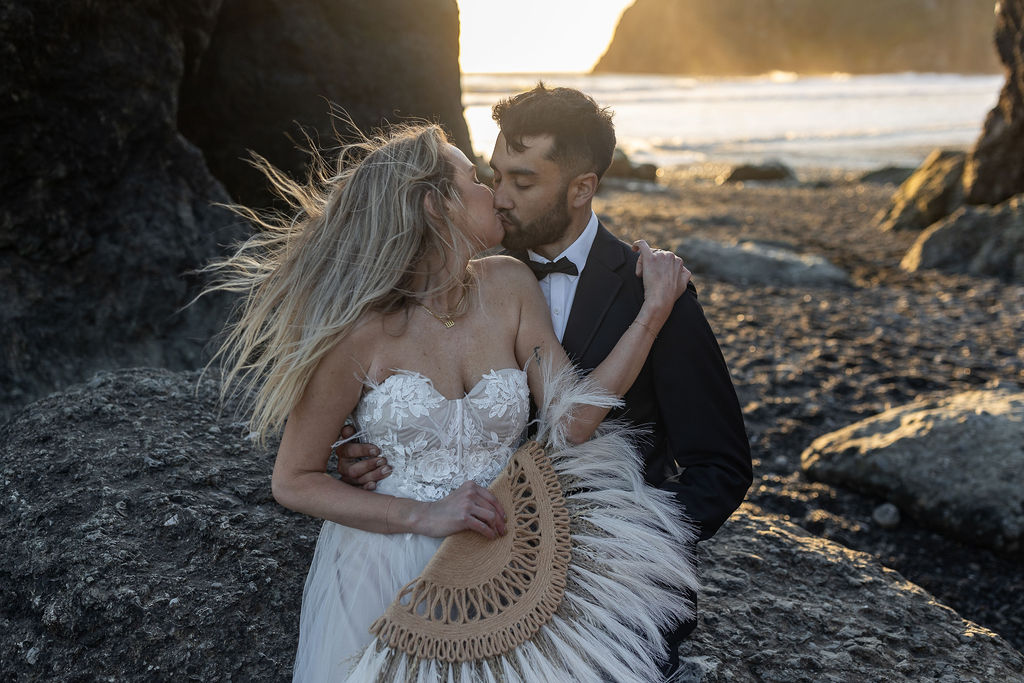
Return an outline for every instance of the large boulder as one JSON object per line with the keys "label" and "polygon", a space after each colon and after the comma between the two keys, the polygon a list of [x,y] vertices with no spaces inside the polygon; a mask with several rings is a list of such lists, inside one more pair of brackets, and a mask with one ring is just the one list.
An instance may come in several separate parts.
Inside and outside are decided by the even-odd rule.
{"label": "large boulder", "polygon": [[715,538],[700,545],[703,587],[700,603],[701,624],[681,648],[682,674],[677,680],[689,683],[735,682],[898,681],[934,681],[952,683],[1024,680],[1024,657],[997,634],[964,619],[894,571],[884,568],[873,557],[816,537],[777,516],[766,515],[746,504],[724,525]]}
{"label": "large boulder", "polygon": [[794,287],[847,286],[851,284],[848,274],[821,256],[797,252],[780,246],[750,241],[728,243],[692,237],[679,241],[674,250],[688,265],[694,273],[709,275],[726,281],[767,286]]}
{"label": "large boulder", "polygon": [[91,375],[97,369],[139,364],[184,368],[202,363],[204,345],[223,322],[223,307],[213,298],[179,311],[197,292],[197,279],[186,273],[219,253],[218,243],[229,240],[230,216],[212,203],[229,201],[227,193],[206,167],[201,152],[176,131],[178,91],[187,63],[203,51],[213,27],[220,0],[60,2],[56,0],[16,0],[0,4],[0,118],[0,287],[0,423],[17,406],[52,389]]}
{"label": "large boulder", "polygon": [[370,3],[360,0],[225,0],[208,48],[200,57],[196,71],[184,84],[179,122],[183,133],[202,149],[212,170],[237,201],[264,204],[268,199],[265,178],[246,163],[251,149],[290,174],[301,177],[308,160],[303,148],[308,134],[316,146],[335,146],[335,134],[351,138],[352,124],[366,132],[385,123],[417,118],[441,122],[453,136],[456,144],[472,158],[471,144],[462,109],[459,58],[459,21],[456,0],[380,0]]}
{"label": "large boulder", "polygon": [[716,179],[717,184],[733,183],[747,181],[796,181],[796,176],[792,169],[778,160],[772,160],[758,164],[739,164],[720,174]]}
{"label": "large boulder", "polygon": [[975,206],[964,206],[945,219],[934,224],[922,233],[901,261],[901,267],[911,272],[927,268],[937,268],[945,271],[997,277],[1024,282],[1024,193],[995,207]]}
{"label": "large boulder", "polygon": [[232,406],[218,407],[218,383],[195,373],[140,369],[98,374],[89,382],[40,400],[19,413],[0,433],[0,475],[4,484],[0,545],[1,658],[5,675],[20,681],[95,680],[219,680],[280,681],[287,677],[297,639],[298,609],[318,526],[314,520],[290,513],[274,502],[269,491],[273,454],[253,446]]}
{"label": "large boulder", "polygon": [[899,230],[921,230],[950,214],[961,204],[963,199],[962,178],[966,154],[962,151],[935,149],[915,172],[901,184],[891,201],[889,207],[875,216],[875,223],[882,231]]}
{"label": "large boulder", "polygon": [[[320,523],[279,507],[271,498],[269,483],[273,454],[249,440],[235,404],[218,405],[218,383],[195,372],[137,369],[106,373],[28,406],[0,431],[0,476],[4,483],[0,575],[0,656],[7,679],[23,681],[82,680],[209,680],[280,681],[288,678],[296,643],[303,581]],[[687,669],[702,681],[885,680],[888,674],[911,680],[1014,680],[1022,657],[992,633],[963,619],[867,556],[811,536],[785,521],[744,507],[702,550],[705,589],[701,605],[702,625],[683,651]]]}
{"label": "large boulder", "polygon": [[661,73],[711,75],[761,74],[774,70],[809,73],[958,72],[997,72],[1000,66],[991,46],[994,0],[828,0],[774,0],[768,3],[745,0],[636,0],[621,16],[614,37],[593,71],[611,73]]}
{"label": "large boulder", "polygon": [[911,514],[921,523],[972,544],[989,547],[1004,554],[1021,555],[1024,547],[1024,392],[987,389],[922,400],[891,409],[816,439],[802,454],[802,468],[810,478],[880,496]]}
{"label": "large boulder", "polygon": [[1007,78],[996,105],[987,116],[982,133],[967,161],[964,174],[967,202],[974,204],[997,204],[1016,194],[1024,193],[1024,0],[999,0],[996,21],[995,43],[1000,58],[1007,69]]}

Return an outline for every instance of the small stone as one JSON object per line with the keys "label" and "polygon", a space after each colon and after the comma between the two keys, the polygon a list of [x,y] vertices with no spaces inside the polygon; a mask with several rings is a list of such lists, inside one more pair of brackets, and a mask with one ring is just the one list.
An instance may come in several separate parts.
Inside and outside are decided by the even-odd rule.
{"label": "small stone", "polygon": [[873,521],[880,527],[887,530],[896,528],[900,523],[900,509],[891,503],[883,503],[874,509],[872,516]]}
{"label": "small stone", "polygon": [[179,521],[177,514],[173,515],[165,521],[163,526],[167,527],[178,525]]}

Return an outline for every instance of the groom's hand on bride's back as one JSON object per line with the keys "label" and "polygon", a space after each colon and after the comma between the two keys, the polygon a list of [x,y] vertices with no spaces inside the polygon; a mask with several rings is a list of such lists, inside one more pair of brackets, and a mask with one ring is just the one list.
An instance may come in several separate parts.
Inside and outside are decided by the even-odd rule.
{"label": "groom's hand on bride's back", "polygon": [[[354,442],[350,442],[337,447],[335,451],[338,456],[338,463],[337,468],[342,480],[351,485],[361,487],[368,490],[374,490],[378,481],[388,476],[392,471],[385,458],[380,456],[380,450],[376,445]],[[352,437],[356,430],[350,425],[346,425],[340,434],[343,439]]]}

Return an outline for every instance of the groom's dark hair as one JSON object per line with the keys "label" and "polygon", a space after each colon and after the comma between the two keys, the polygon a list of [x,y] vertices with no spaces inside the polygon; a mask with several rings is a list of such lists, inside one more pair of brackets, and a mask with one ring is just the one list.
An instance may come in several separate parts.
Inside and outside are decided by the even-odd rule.
{"label": "groom's dark hair", "polygon": [[611,164],[616,142],[611,109],[600,107],[593,98],[578,90],[564,87],[546,88],[542,81],[535,88],[500,101],[492,108],[492,117],[498,124],[509,148],[521,154],[526,148],[522,141],[524,137],[551,135],[554,141],[548,157],[564,170],[575,174],[593,171],[600,179]]}

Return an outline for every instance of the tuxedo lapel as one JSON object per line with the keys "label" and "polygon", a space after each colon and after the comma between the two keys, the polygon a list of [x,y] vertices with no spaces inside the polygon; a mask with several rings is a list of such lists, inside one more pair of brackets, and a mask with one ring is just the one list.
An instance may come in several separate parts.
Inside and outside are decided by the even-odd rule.
{"label": "tuxedo lapel", "polygon": [[598,231],[579,281],[562,343],[570,358],[577,361],[583,357],[622,284],[621,278],[618,272],[625,260],[621,243],[599,223]]}

